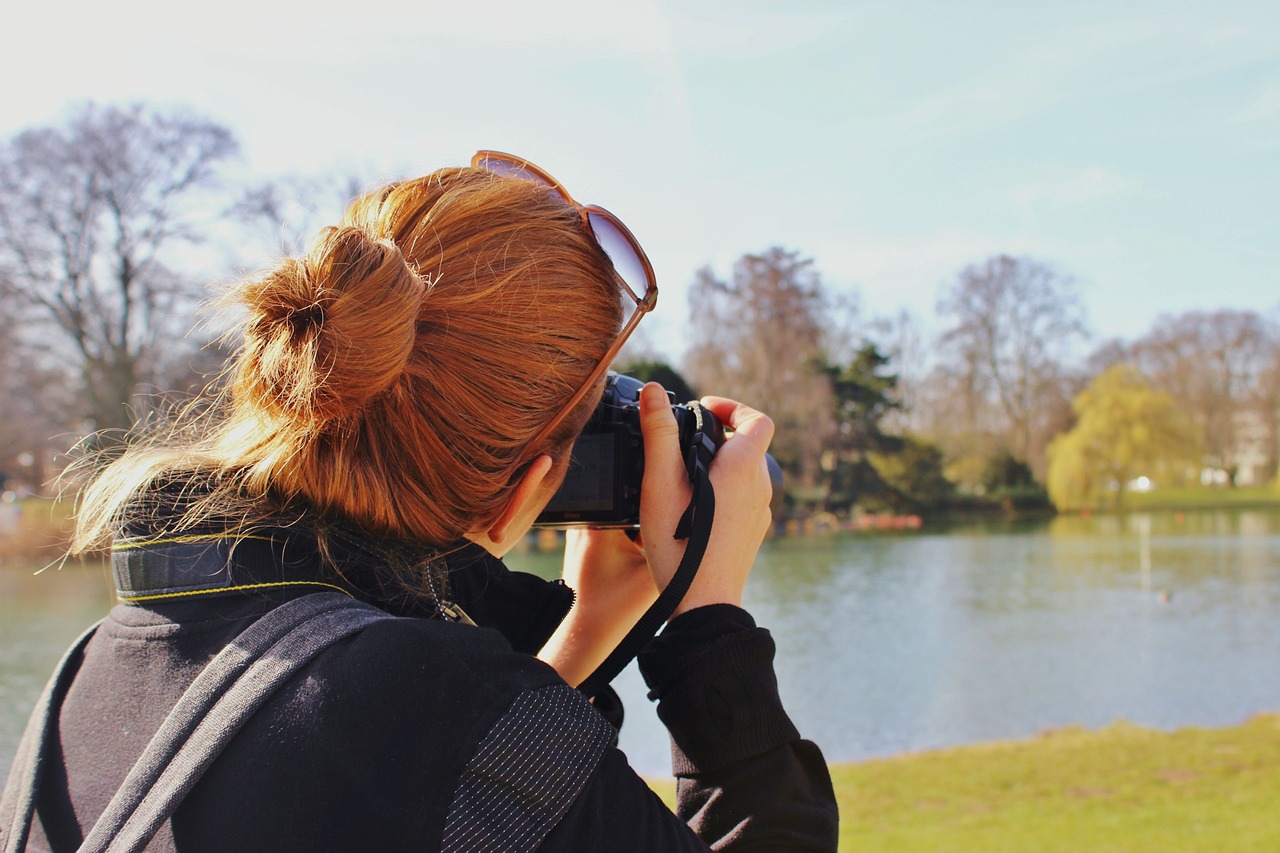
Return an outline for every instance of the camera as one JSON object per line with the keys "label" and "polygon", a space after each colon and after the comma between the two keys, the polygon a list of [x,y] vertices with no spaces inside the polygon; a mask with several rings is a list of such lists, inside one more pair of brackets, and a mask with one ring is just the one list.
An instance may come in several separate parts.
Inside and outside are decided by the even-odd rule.
{"label": "camera", "polygon": [[[641,484],[644,471],[644,447],[640,423],[639,394],[645,382],[610,371],[601,401],[573,446],[565,479],[547,506],[535,521],[535,526],[547,528],[629,528],[638,526]],[[707,438],[716,449],[725,441],[724,427],[714,414],[696,403],[678,404],[668,391],[678,428],[682,457],[687,459],[694,444]],[[772,457],[768,457],[776,506],[781,496],[781,473]]]}

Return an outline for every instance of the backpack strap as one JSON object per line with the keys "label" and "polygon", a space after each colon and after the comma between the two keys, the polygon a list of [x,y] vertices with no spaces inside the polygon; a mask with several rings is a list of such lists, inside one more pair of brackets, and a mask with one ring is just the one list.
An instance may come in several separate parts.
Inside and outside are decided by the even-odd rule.
{"label": "backpack strap", "polygon": [[[260,618],[226,646],[197,677],[168,715],[80,847],[82,853],[135,853],[142,851],[229,742],[276,690],[327,647],[375,622],[395,617],[340,593],[319,593],[288,601]],[[36,792],[33,786],[28,797],[26,827],[30,825]],[[57,709],[45,714],[43,726],[48,726]],[[23,848],[12,843],[5,853],[19,853]]]}

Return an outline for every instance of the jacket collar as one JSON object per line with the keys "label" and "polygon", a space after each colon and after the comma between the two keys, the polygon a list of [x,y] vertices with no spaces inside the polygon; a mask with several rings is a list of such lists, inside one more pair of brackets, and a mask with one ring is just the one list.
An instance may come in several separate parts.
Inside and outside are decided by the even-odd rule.
{"label": "jacket collar", "polygon": [[[397,615],[424,618],[450,618],[450,605],[458,605],[474,623],[501,631],[517,651],[535,653],[560,623],[573,603],[573,592],[559,580],[549,582],[528,573],[512,571],[478,545],[464,540],[444,548],[430,548],[380,540],[347,531],[327,539],[328,562],[321,559],[314,531],[293,527],[260,529],[251,533],[199,532],[190,535],[149,538],[134,537],[118,540],[111,553],[118,598],[125,603],[149,607],[195,597],[268,594],[334,588]],[[421,590],[410,591],[393,579],[389,564],[420,565],[424,580]]]}

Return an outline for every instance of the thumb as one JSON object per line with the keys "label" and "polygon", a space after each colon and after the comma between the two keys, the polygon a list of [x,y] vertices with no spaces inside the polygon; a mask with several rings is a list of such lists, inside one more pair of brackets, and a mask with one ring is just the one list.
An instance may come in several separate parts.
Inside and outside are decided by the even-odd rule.
{"label": "thumb", "polygon": [[658,383],[650,382],[643,387],[640,396],[640,417],[645,456],[645,473],[642,485],[642,504],[678,506],[677,516],[687,503],[690,489],[680,449],[678,426],[665,390]]}

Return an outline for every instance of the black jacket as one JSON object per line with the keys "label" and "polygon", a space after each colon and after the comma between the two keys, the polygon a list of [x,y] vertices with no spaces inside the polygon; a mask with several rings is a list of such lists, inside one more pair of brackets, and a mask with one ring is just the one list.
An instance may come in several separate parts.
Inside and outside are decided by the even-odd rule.
{"label": "black jacket", "polygon": [[[781,706],[772,669],[773,641],[743,610],[725,605],[702,608],[676,618],[640,656],[641,669],[671,735],[679,802],[677,818],[639,779],[616,748],[616,733],[583,697],[532,656],[566,612],[573,596],[563,585],[512,572],[473,544],[449,554],[444,595],[405,597],[388,588],[360,549],[342,554],[340,579],[325,571],[305,537],[278,533],[240,542],[205,540],[147,544],[118,551],[115,572],[128,601],[115,607],[88,646],[65,702],[40,793],[38,818],[29,849],[74,850],[182,692],[214,654],[268,609],[327,583],[406,618],[379,622],[322,653],[258,711],[188,796],[148,850],[542,850],[835,850],[836,810],[829,776],[819,749],[800,738]],[[439,618],[437,599],[458,602],[480,628]],[[170,587],[175,572],[202,589],[176,594]]]}

